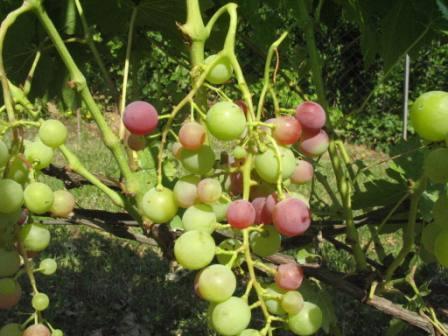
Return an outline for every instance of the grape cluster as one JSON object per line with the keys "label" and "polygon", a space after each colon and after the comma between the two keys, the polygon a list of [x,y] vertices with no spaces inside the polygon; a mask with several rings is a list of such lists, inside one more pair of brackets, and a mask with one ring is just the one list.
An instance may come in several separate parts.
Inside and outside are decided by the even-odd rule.
{"label": "grape cluster", "polygon": [[49,166],[53,159],[55,150],[65,143],[68,133],[66,128],[60,121],[51,119],[39,124],[38,138],[31,142],[25,141],[23,146],[12,146],[8,148],[4,141],[0,140],[0,172],[2,176],[0,184],[0,309],[11,309],[18,304],[22,296],[22,290],[19,280],[22,275],[27,274],[33,290],[31,303],[34,313],[22,324],[7,324],[0,329],[0,336],[60,336],[64,334],[61,330],[53,328],[50,323],[44,320],[42,314],[49,306],[50,302],[49,297],[44,293],[38,291],[34,273],[40,273],[48,277],[56,272],[57,264],[55,260],[50,258],[44,259],[37,265],[34,264],[36,255],[47,248],[50,242],[50,232],[45,226],[33,220],[33,216],[49,213],[56,217],[68,217],[73,211],[75,204],[74,196],[66,190],[53,191],[48,185],[36,180],[41,170]]}

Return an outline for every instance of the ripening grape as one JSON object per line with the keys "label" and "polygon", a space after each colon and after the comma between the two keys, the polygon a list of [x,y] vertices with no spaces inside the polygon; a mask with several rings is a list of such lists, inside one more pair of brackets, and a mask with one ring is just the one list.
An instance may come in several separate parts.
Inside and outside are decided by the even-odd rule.
{"label": "ripening grape", "polygon": [[129,134],[128,138],[127,139],[127,144],[130,149],[134,151],[140,151],[146,148],[147,144],[146,138],[143,136],[133,134]]}
{"label": "ripening grape", "polygon": [[20,285],[15,279],[11,278],[2,278],[0,281],[0,310],[5,309],[9,309],[17,305],[20,300],[22,294],[22,290]]}
{"label": "ripening grape", "polygon": [[313,157],[321,155],[327,151],[329,144],[329,138],[327,134],[324,130],[312,131],[304,130],[302,137],[298,145],[298,149],[305,155],[309,157]]}
{"label": "ripening grape", "polygon": [[0,168],[1,168],[5,167],[9,159],[9,150],[5,143],[1,140],[0,141]]}
{"label": "ripening grape", "polygon": [[288,325],[290,329],[295,335],[304,336],[308,336],[313,335],[321,328],[323,320],[322,310],[316,305],[312,303],[308,302],[304,302],[303,308],[295,315],[290,315],[288,321]]}
{"label": "ripening grape", "polygon": [[179,141],[183,147],[189,150],[197,150],[204,144],[206,133],[205,127],[195,121],[191,121],[183,124],[179,131]]}
{"label": "ripening grape", "polygon": [[239,229],[243,229],[248,227],[254,224],[255,220],[256,212],[255,214],[255,209],[251,203],[245,200],[236,200],[231,203],[228,208],[227,213],[227,219],[229,224],[233,227]]}
{"label": "ripening grape", "polygon": [[41,170],[48,167],[52,161],[54,156],[54,152],[52,148],[46,145],[40,141],[37,141],[26,144],[24,153],[25,157],[30,163],[34,165],[36,169]]}
{"label": "ripening grape", "polygon": [[438,199],[435,203],[433,209],[433,217],[436,221],[443,222],[448,222],[448,195],[445,193],[441,194],[440,194]]}
{"label": "ripening grape", "polygon": [[0,336],[22,336],[22,332],[21,325],[16,323],[11,323],[4,326],[0,329]]}
{"label": "ripening grape", "polygon": [[40,127],[39,132],[39,137],[42,142],[46,145],[52,148],[56,148],[64,144],[67,138],[68,134],[67,128],[63,123],[58,120],[52,119],[44,121]]}
{"label": "ripening grape", "polygon": [[435,241],[436,239],[443,230],[443,225],[440,221],[436,221],[429,224],[428,224],[423,228],[421,237],[422,243],[426,250],[431,253],[434,253],[434,247]]}
{"label": "ripening grape", "polygon": [[233,149],[232,153],[233,157],[238,160],[243,159],[247,157],[247,152],[245,148],[241,146],[237,146]]}
{"label": "ripening grape", "polygon": [[27,166],[23,160],[17,156],[13,156],[9,162],[8,168],[6,174],[6,178],[13,180],[20,184],[24,184],[28,181],[29,175],[28,167]]}
{"label": "ripening grape", "polygon": [[230,298],[233,294],[236,288],[236,277],[229,267],[220,264],[216,264],[207,267],[199,273],[197,284],[199,295],[205,300],[212,302],[222,302]]}
{"label": "ripening grape", "polygon": [[[242,244],[240,240],[230,238],[224,240],[219,244],[219,248],[220,248],[225,251],[234,251],[239,248],[240,248]],[[231,255],[227,254],[217,254],[217,259],[220,264],[227,265],[230,261],[232,257]],[[241,265],[244,261],[244,257],[243,254],[239,254],[232,265],[232,267],[236,267]]]}
{"label": "ripening grape", "polygon": [[445,230],[441,231],[435,241],[434,246],[434,254],[439,264],[445,267],[448,267],[448,229],[443,229]]}
{"label": "ripening grape", "polygon": [[19,253],[15,250],[11,250],[11,251],[3,249],[0,249],[0,278],[3,277],[8,277],[12,276],[16,274],[20,267],[20,257]]}
{"label": "ripening grape", "polygon": [[448,182],[448,148],[438,148],[433,150],[429,153],[425,159],[424,164],[424,173],[432,182],[437,183],[444,183]]}
{"label": "ripening grape", "polygon": [[261,336],[260,332],[254,329],[246,329],[244,330],[236,336]]}
{"label": "ripening grape", "polygon": [[49,305],[49,299],[47,295],[43,293],[37,293],[33,296],[32,301],[32,307],[37,311],[42,311],[47,309]]}
{"label": "ripening grape", "polygon": [[275,126],[273,130],[272,135],[276,141],[280,144],[285,145],[290,145],[296,143],[299,139],[302,133],[302,129],[300,124],[294,117],[288,116],[282,116],[274,119],[273,122],[274,126]]}
{"label": "ripening grape", "polygon": [[293,173],[290,178],[292,183],[299,184],[304,184],[309,182],[312,180],[314,173],[314,169],[312,165],[312,164],[307,161],[303,160],[299,160],[295,169]]}
{"label": "ripening grape", "polygon": [[[275,149],[269,148],[263,153],[255,155],[255,169],[260,178],[269,183],[276,183],[279,175],[279,167]],[[278,146],[278,148],[280,153],[282,169],[282,178],[285,179],[290,177],[294,170],[296,165],[295,156],[291,150],[282,146]]]}
{"label": "ripening grape", "polygon": [[[225,57],[221,57],[217,64],[212,67],[206,76],[206,80],[211,83],[217,85],[222,84],[228,81],[232,77],[233,69],[229,59]],[[216,59],[217,55],[211,55],[205,59],[205,64],[206,66],[212,63]]]}
{"label": "ripening grape", "polygon": [[46,229],[44,225],[32,223],[33,224],[27,224],[22,227],[19,233],[19,238],[25,249],[32,252],[38,252],[42,251],[47,248],[50,242],[51,237],[50,232]]}
{"label": "ripening grape", "polygon": [[180,151],[180,161],[185,169],[194,174],[202,175],[206,175],[213,168],[215,161],[215,155],[211,147],[207,145],[203,145],[199,150],[195,151],[191,151],[187,149],[183,148]]}
{"label": "ripening grape", "polygon": [[220,198],[219,200],[209,205],[212,207],[212,208],[215,214],[217,222],[222,222],[226,220],[226,216],[228,208],[230,204],[230,202],[224,198]]}
{"label": "ripening grape", "polygon": [[39,267],[41,273],[48,276],[51,275],[52,275],[56,272],[57,268],[57,264],[55,260],[51,258],[46,258],[40,262]]}
{"label": "ripening grape", "polygon": [[183,226],[186,231],[190,231],[194,230],[201,231],[208,233],[212,233],[214,230],[217,221],[216,216],[211,206],[206,204],[196,204],[186,209],[182,217],[182,222]]}
{"label": "ripening grape", "polygon": [[165,223],[171,220],[176,214],[178,210],[178,206],[175,199],[174,194],[170,189],[163,187],[162,189],[154,188],[145,193],[142,200],[141,207],[144,213],[149,219],[155,223]]}
{"label": "ripening grape", "polygon": [[[286,291],[276,286],[274,282],[267,287],[266,288],[266,294],[270,296],[272,296],[270,297],[265,299],[265,302],[269,312],[272,314],[277,315],[285,315],[286,313],[281,306],[281,300]],[[272,297],[277,296],[277,298]]]}
{"label": "ripening grape", "polygon": [[174,252],[177,262],[186,269],[195,270],[200,269],[208,265],[212,261],[215,254],[215,248],[216,248],[214,240],[210,234],[200,231],[189,231],[184,233],[175,241]]}
{"label": "ripening grape", "polygon": [[236,140],[242,135],[246,127],[246,119],[243,112],[239,107],[239,106],[231,102],[223,101],[224,102],[219,102],[212,106],[207,113],[207,118],[206,120],[208,129],[213,136],[220,140]]}
{"label": "ripening grape", "polygon": [[308,207],[304,202],[294,198],[288,198],[276,204],[273,211],[273,221],[274,225],[279,232],[284,236],[291,237],[303,234],[309,227],[311,223],[311,215]]}
{"label": "ripening grape", "polygon": [[423,139],[430,141],[442,141],[447,137],[448,133],[448,93],[441,91],[431,91],[420,95],[411,107],[410,116],[413,127],[419,136]]}
{"label": "ripening grape", "polygon": [[222,193],[222,188],[220,183],[217,179],[211,178],[207,178],[200,181],[197,187],[197,190],[198,198],[201,202],[206,203],[213,203],[215,202],[221,197]]}
{"label": "ripening grape", "polygon": [[25,330],[22,336],[51,336],[51,332],[50,331],[45,325],[41,324],[34,324],[25,329]]}
{"label": "ripening grape", "polygon": [[176,159],[180,160],[181,156],[181,152],[182,146],[180,143],[176,142],[172,144],[171,149],[173,155]]}
{"label": "ripening grape", "polygon": [[183,208],[187,208],[191,206],[196,202],[197,196],[197,185],[201,179],[197,176],[193,175],[189,175],[180,178],[176,183],[173,190],[175,200],[179,206]]}
{"label": "ripening grape", "polygon": [[0,213],[4,213],[9,214],[18,211],[24,203],[24,198],[22,186],[18,183],[13,180],[9,179],[2,179],[0,182]]}
{"label": "ripening grape", "polygon": [[257,255],[261,257],[266,257],[272,255],[280,250],[281,244],[281,236],[274,227],[269,225],[262,228],[262,232],[255,231],[251,233],[250,238],[250,245],[253,252]]}
{"label": "ripening grape", "polygon": [[75,205],[75,199],[72,193],[66,190],[58,190],[53,193],[54,197],[53,203],[50,209],[51,215],[57,217],[68,217],[73,212]]}
{"label": "ripening grape", "polygon": [[295,117],[302,127],[307,129],[318,130],[325,126],[326,120],[326,115],[325,111],[322,106],[317,103],[308,101],[302,103],[296,107],[296,112]]}
{"label": "ripening grape", "polygon": [[304,305],[304,300],[302,295],[297,291],[287,291],[283,296],[281,300],[281,305],[284,311],[291,315],[297,314],[303,307]]}
{"label": "ripening grape", "polygon": [[123,123],[130,133],[138,135],[147,135],[153,132],[157,128],[158,122],[158,113],[154,106],[146,102],[142,101],[135,101],[126,106],[124,113],[123,119]]}
{"label": "ripening grape", "polygon": [[24,192],[24,196],[25,206],[32,212],[36,214],[43,214],[49,211],[53,205],[54,199],[54,194],[50,187],[44,183],[38,182],[33,182],[26,187]]}
{"label": "ripening grape", "polygon": [[232,297],[227,300],[216,305],[213,310],[212,315],[212,321],[214,329],[220,334],[226,336],[232,336],[241,332],[249,325],[251,318],[251,311],[247,303],[243,299],[236,297]]}
{"label": "ripening grape", "polygon": [[278,266],[277,272],[275,276],[275,282],[278,287],[287,290],[294,290],[298,289],[301,285],[303,281],[304,275],[303,269],[298,265],[294,263],[290,263],[284,264]]}

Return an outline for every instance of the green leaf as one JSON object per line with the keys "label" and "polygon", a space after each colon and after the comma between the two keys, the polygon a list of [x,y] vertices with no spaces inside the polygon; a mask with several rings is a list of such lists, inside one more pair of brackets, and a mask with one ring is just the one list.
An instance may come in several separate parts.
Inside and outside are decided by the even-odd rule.
{"label": "green leaf", "polygon": [[176,215],[169,223],[170,230],[175,231],[184,230],[183,224],[180,216],[178,215]]}

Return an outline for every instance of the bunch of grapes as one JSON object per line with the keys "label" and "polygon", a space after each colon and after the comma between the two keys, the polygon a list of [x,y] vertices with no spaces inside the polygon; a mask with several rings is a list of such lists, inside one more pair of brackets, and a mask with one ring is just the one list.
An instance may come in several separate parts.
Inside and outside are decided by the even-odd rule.
{"label": "bunch of grapes", "polygon": [[14,323],[3,326],[0,330],[0,336],[59,336],[64,335],[62,331],[54,328],[44,319],[42,314],[49,306],[50,300],[46,294],[38,290],[34,273],[40,273],[48,277],[56,272],[57,264],[55,260],[50,258],[42,259],[38,265],[34,263],[39,253],[47,248],[50,242],[50,231],[43,225],[33,220],[33,215],[43,215],[48,213],[56,217],[67,217],[72,213],[75,203],[73,195],[65,190],[54,191],[47,185],[36,180],[41,170],[49,166],[53,159],[54,151],[66,141],[67,135],[67,128],[58,120],[48,120],[40,124],[31,124],[39,127],[38,137],[34,141],[9,147],[0,139],[0,172],[2,177],[0,184],[0,309],[10,309],[16,306],[22,297],[22,290],[19,280],[22,275],[27,275],[29,279],[33,290],[31,304],[34,311],[24,323],[20,324]]}

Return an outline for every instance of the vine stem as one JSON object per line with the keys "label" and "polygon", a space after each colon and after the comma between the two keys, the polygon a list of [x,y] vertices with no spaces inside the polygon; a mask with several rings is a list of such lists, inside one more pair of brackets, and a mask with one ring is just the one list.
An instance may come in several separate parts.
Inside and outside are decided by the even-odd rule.
{"label": "vine stem", "polygon": [[32,81],[34,77],[35,72],[38,64],[41,58],[42,53],[41,50],[37,50],[36,53],[35,57],[29,71],[23,86],[23,93],[26,95],[28,95],[31,89]]}

